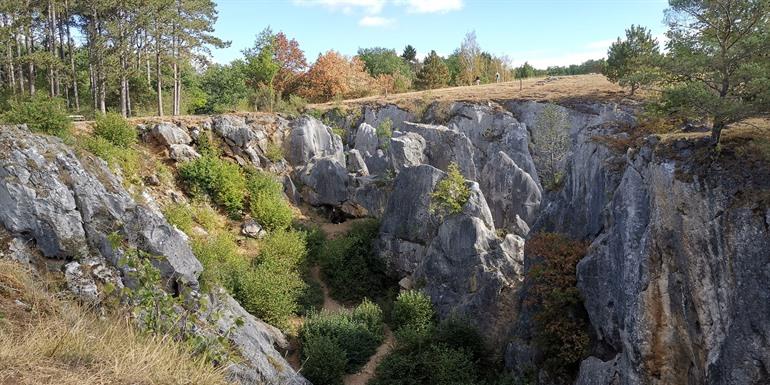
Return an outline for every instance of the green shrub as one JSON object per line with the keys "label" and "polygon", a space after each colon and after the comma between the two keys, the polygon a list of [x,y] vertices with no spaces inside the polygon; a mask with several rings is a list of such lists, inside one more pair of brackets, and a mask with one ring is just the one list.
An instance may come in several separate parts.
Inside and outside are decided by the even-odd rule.
{"label": "green shrub", "polygon": [[235,293],[241,285],[245,275],[250,268],[250,264],[247,258],[240,254],[235,238],[232,234],[226,232],[222,232],[214,235],[195,239],[192,243],[192,248],[195,255],[204,267],[200,277],[201,283],[206,287],[212,287],[216,285],[222,286],[231,293]]}
{"label": "green shrub", "polygon": [[293,211],[284,197],[282,192],[283,188],[281,184],[275,180],[272,176],[258,171],[253,171],[248,175],[247,186],[250,197],[250,210],[253,217],[264,227],[270,231],[285,229],[291,225],[293,215]]}
{"label": "green shrub", "polygon": [[269,234],[260,244],[259,256],[254,260],[254,266],[244,273],[239,287],[235,287],[235,297],[248,312],[270,323],[283,328],[287,328],[289,316],[300,310],[299,301],[305,290],[305,284],[300,273],[299,266],[303,263],[306,253],[304,233],[296,231],[285,231],[281,230]]}
{"label": "green shrub", "polygon": [[250,196],[250,204],[251,214],[266,230],[271,231],[285,229],[290,226],[293,216],[293,211],[286,201],[281,195],[269,194],[258,194]]}
{"label": "green shrub", "polygon": [[368,385],[410,385],[414,384],[437,385],[468,385],[477,383],[477,372],[469,354],[462,350],[453,349],[444,345],[426,345],[417,349],[397,349],[383,359],[377,368],[375,378],[369,381]]}
{"label": "green shrub", "polygon": [[278,145],[272,142],[268,142],[267,147],[264,154],[267,159],[274,163],[281,161],[284,157],[284,152],[282,148]]}
{"label": "green shrub", "polygon": [[6,123],[17,124],[26,124],[31,131],[62,137],[68,136],[72,125],[67,113],[65,106],[64,101],[59,98],[51,98],[41,93],[33,97],[10,101],[10,106],[9,110],[0,116],[0,120]]}
{"label": "green shrub", "polygon": [[299,273],[295,270],[271,263],[262,263],[245,273],[242,280],[234,293],[237,301],[250,313],[273,325],[285,329],[289,326],[288,321],[291,316],[299,310],[298,301],[304,289],[304,284]]}
{"label": "green shrub", "polygon": [[364,324],[369,332],[381,339],[384,338],[383,324],[383,313],[379,306],[365,298],[353,311],[351,315],[353,321]]}
{"label": "green shrub", "polygon": [[461,173],[457,164],[453,162],[448,167],[447,176],[439,181],[431,195],[431,211],[438,212],[442,214],[456,214],[461,212],[463,207],[467,202],[470,196],[470,189],[466,184],[465,179]]}
{"label": "green shrub", "polygon": [[108,113],[97,117],[93,133],[97,136],[102,137],[114,145],[121,148],[128,148],[137,142],[137,133],[134,127],[124,118],[120,114],[112,113]]}
{"label": "green shrub", "polygon": [[392,314],[392,322],[396,331],[406,327],[418,331],[429,330],[433,324],[434,312],[431,301],[424,293],[414,290],[410,290],[399,294],[394,304]]}
{"label": "green shrub", "polygon": [[304,346],[308,342],[321,337],[329,338],[346,353],[346,372],[351,373],[356,371],[367,362],[383,340],[383,325],[380,309],[373,303],[366,301],[352,312],[344,311],[335,313],[323,312],[310,314],[300,331],[300,338]]}
{"label": "green shrub", "polygon": [[304,274],[303,279],[305,286],[298,300],[298,315],[305,316],[315,311],[322,309],[324,301],[324,296],[322,288],[319,282],[311,277],[309,274]]}
{"label": "green shrub", "polygon": [[526,244],[525,253],[534,261],[533,266],[527,273],[526,278],[530,286],[530,294],[525,302],[533,314],[533,342],[543,353],[544,361],[539,365],[554,378],[566,383],[571,382],[579,367],[579,363],[588,355],[589,341],[587,316],[585,312],[577,285],[576,265],[585,254],[587,246],[585,242],[573,241],[560,234],[550,233],[540,233],[533,236]]}
{"label": "green shrub", "polygon": [[335,298],[342,301],[357,301],[366,297],[375,298],[385,291],[390,286],[394,284],[386,273],[384,262],[375,255],[372,250],[373,239],[378,235],[379,223],[375,220],[365,220],[354,224],[345,236],[327,241],[319,254],[319,261],[326,283],[330,286],[331,295]]}
{"label": "green shrub", "polygon": [[192,229],[195,223],[194,222],[192,212],[189,205],[181,203],[173,203],[165,206],[162,211],[167,221],[188,235],[192,235]]}
{"label": "green shrub", "polygon": [[389,140],[392,136],[392,131],[393,123],[390,118],[387,118],[377,126],[376,130],[376,134],[379,140],[381,149],[386,150],[389,146]]}
{"label": "green shrub", "polygon": [[341,385],[347,362],[346,354],[332,338],[325,336],[319,336],[303,342],[303,355],[306,356],[301,372],[306,378],[316,385]]}
{"label": "green shrub", "polygon": [[238,165],[219,158],[215,153],[206,150],[206,154],[201,157],[183,164],[179,167],[179,175],[193,193],[204,193],[211,197],[212,201],[223,208],[231,215],[235,216],[239,214],[243,208],[243,198],[246,193],[246,178]]}

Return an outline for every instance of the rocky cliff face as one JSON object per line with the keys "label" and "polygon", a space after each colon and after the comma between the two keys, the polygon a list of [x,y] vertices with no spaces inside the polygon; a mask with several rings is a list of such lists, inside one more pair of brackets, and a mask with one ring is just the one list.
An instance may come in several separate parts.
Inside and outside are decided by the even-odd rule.
{"label": "rocky cliff face", "polygon": [[[375,250],[404,288],[420,288],[431,297],[441,317],[458,314],[474,322],[497,351],[505,350],[506,363],[512,371],[522,373],[538,358],[530,334],[534,319],[522,306],[527,296],[525,274],[531,262],[523,253],[526,237],[537,231],[559,232],[591,244],[577,271],[578,285],[591,326],[591,355],[580,364],[577,385],[660,384],[770,384],[770,167],[765,163],[752,163],[728,151],[715,160],[703,156],[704,142],[649,138],[640,147],[621,153],[603,144],[602,137],[627,138],[621,127],[635,124],[633,108],[611,104],[572,103],[559,106],[567,115],[571,145],[562,187],[555,191],[544,191],[534,158],[538,155],[531,139],[545,104],[527,101],[512,101],[497,105],[453,104],[443,126],[416,122],[416,116],[395,106],[365,107],[359,116],[332,116],[349,128],[344,142],[330,127],[309,115],[291,120],[272,115],[228,115],[206,118],[196,125],[162,123],[144,127],[144,137],[163,145],[172,159],[182,161],[199,156],[195,147],[202,131],[211,130],[224,146],[226,155],[243,165],[258,167],[282,175],[286,194],[294,202],[326,207],[342,216],[372,216],[382,219]],[[0,163],[0,220],[9,236],[8,254],[22,261],[33,247],[49,258],[76,259],[66,268],[75,292],[87,298],[99,298],[99,282],[110,280],[127,284],[119,250],[113,248],[108,236],[118,232],[130,246],[162,257],[157,261],[171,292],[196,289],[201,266],[191,252],[184,235],[169,225],[152,205],[138,204],[99,159],[75,154],[57,139],[35,135],[17,126],[0,130]],[[250,316],[226,294],[218,293],[209,300],[224,317],[214,323],[221,330],[230,330],[238,317],[247,321],[230,336],[246,360],[229,370],[241,382],[304,383],[274,348],[286,343],[279,331]],[[451,162],[458,163],[472,195],[459,214],[441,216],[431,209],[431,194]],[[272,145],[283,149],[286,160],[268,156]],[[378,127],[390,120],[393,135],[384,135]]]}
{"label": "rocky cliff face", "polygon": [[699,164],[692,158],[707,145],[696,142],[657,143],[651,139],[644,147],[627,155],[628,164],[607,206],[606,228],[596,237],[588,254],[578,265],[578,283],[595,332],[604,349],[604,360],[591,357],[581,365],[579,384],[760,384],[769,382],[770,354],[769,343],[770,331],[770,232],[770,214],[767,192],[770,187],[770,168],[753,168],[750,163],[726,153],[710,165]]}
{"label": "rocky cliff face", "polygon": [[[28,263],[37,252],[48,258],[69,260],[64,272],[69,288],[86,301],[95,302],[103,298],[102,287],[108,283],[118,287],[134,285],[128,273],[133,269],[122,260],[127,250],[139,250],[154,256],[153,262],[160,271],[169,293],[201,298],[197,278],[203,268],[191,251],[185,235],[169,224],[157,210],[148,205],[137,203],[102,161],[90,155],[80,156],[56,138],[32,134],[23,126],[3,126],[0,130],[0,181],[0,221],[4,226],[3,251],[7,248],[11,257]],[[287,345],[281,332],[248,314],[226,292],[207,294],[208,310],[199,309],[197,314],[202,322],[212,322],[210,327],[227,335],[244,360],[229,366],[228,371],[233,378],[244,383],[269,383],[302,384],[307,382],[292,370],[274,346]],[[216,321],[208,321],[210,312],[217,312]],[[116,245],[115,237],[121,238],[120,246]]]}

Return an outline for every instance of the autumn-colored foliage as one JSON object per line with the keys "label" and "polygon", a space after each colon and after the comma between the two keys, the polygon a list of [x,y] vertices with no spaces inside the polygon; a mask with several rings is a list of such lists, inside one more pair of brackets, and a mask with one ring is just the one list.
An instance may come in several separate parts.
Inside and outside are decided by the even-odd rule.
{"label": "autumn-colored foliage", "polygon": [[289,94],[294,92],[298,86],[296,81],[308,65],[304,53],[299,47],[298,42],[294,39],[288,39],[286,35],[282,32],[278,32],[273,39],[273,45],[275,60],[279,65],[279,69],[274,79],[273,83],[274,89],[282,94]]}
{"label": "autumn-colored foliage", "polygon": [[327,101],[336,97],[351,98],[366,96],[371,92],[374,81],[364,68],[364,64],[357,56],[350,59],[333,50],[320,55],[303,78],[302,85],[299,91],[303,97],[313,101]]}
{"label": "autumn-colored foliage", "polygon": [[576,265],[585,254],[587,246],[585,242],[573,241],[560,234],[550,233],[539,233],[526,242],[525,254],[538,262],[528,271],[526,279],[531,283],[530,295],[525,304],[533,308],[534,320],[534,343],[543,353],[542,367],[552,378],[555,382],[569,383],[573,374],[577,371],[580,361],[587,355],[589,344],[588,327],[581,298],[577,286]]}

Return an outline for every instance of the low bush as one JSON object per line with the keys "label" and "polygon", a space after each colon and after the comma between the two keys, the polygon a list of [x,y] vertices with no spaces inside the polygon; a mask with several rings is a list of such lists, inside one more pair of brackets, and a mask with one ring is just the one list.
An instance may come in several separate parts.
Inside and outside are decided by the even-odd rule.
{"label": "low bush", "polygon": [[576,284],[576,265],[585,254],[587,246],[585,242],[573,241],[560,234],[548,233],[540,233],[532,237],[526,244],[525,252],[535,263],[527,273],[526,278],[530,285],[530,294],[525,304],[533,310],[534,343],[543,353],[544,360],[541,365],[555,380],[568,384],[579,368],[579,364],[588,354],[589,342],[587,316]]}
{"label": "low bush", "polygon": [[124,118],[120,115],[115,113],[109,113],[97,117],[93,132],[97,136],[105,139],[114,145],[121,148],[128,148],[137,142],[137,133],[134,127]]}
{"label": "low bush", "polygon": [[448,167],[446,177],[439,181],[431,195],[431,211],[441,214],[455,214],[460,213],[470,197],[470,189],[466,184],[465,180],[456,163],[452,162]]}
{"label": "low bush", "polygon": [[243,199],[246,194],[246,178],[238,165],[219,158],[215,151],[206,151],[202,157],[185,163],[179,166],[179,176],[193,194],[207,194],[213,202],[222,207],[232,216],[238,216],[245,205]]}
{"label": "low bush", "polygon": [[250,263],[247,257],[240,254],[235,238],[232,234],[225,232],[221,232],[213,235],[196,239],[192,242],[192,248],[194,253],[204,268],[199,279],[203,285],[208,288],[218,285],[223,287],[231,293],[235,292],[241,287],[244,276],[250,269]]}
{"label": "low bush", "polygon": [[311,277],[307,272],[302,276],[305,286],[298,300],[298,314],[305,317],[315,311],[322,309],[324,301],[324,296],[322,288],[319,282]]}
{"label": "low bush", "polygon": [[284,157],[284,152],[282,148],[278,145],[272,142],[269,142],[266,149],[264,154],[267,159],[274,163],[281,161]]}
{"label": "low bush", "polygon": [[[334,313],[325,312],[317,313],[311,313],[306,320],[300,332],[300,337],[303,347],[307,345],[320,338],[328,338],[336,344],[345,354],[346,362],[345,369],[347,373],[353,373],[365,364],[383,340],[383,327],[382,314],[378,306],[368,301],[364,302],[351,312],[345,311]],[[303,356],[307,357],[304,347]]]}
{"label": "low bush", "polygon": [[248,175],[247,186],[250,197],[249,203],[252,216],[265,228],[270,231],[285,229],[291,225],[293,215],[293,211],[284,197],[282,192],[283,188],[281,184],[275,180],[272,176],[258,171],[253,171]]}
{"label": "low bush", "polygon": [[386,273],[384,262],[375,255],[372,250],[372,243],[378,232],[379,224],[376,220],[366,220],[354,224],[346,236],[326,241],[318,256],[319,262],[326,281],[334,298],[343,301],[358,301],[365,297],[376,298],[390,286],[394,284]]}
{"label": "low bush", "polygon": [[302,374],[315,385],[341,385],[347,361],[345,353],[340,347],[332,338],[325,336],[320,336],[306,341],[303,347],[303,353],[305,360],[301,370]]}
{"label": "low bush", "polygon": [[6,123],[17,124],[26,124],[31,131],[62,137],[68,137],[72,125],[67,113],[65,106],[64,101],[59,98],[51,98],[39,92],[36,96],[9,101],[9,110],[0,115],[0,120]]}
{"label": "low bush", "polygon": [[394,328],[397,332],[402,329],[406,328],[417,331],[426,331],[430,329],[433,324],[434,312],[430,298],[422,292],[412,290],[400,293],[397,298],[393,306],[391,317]]}
{"label": "low bush", "polygon": [[368,384],[373,385],[410,385],[414,384],[435,385],[471,385],[477,383],[477,371],[468,353],[439,344],[429,344],[417,349],[397,349],[383,359],[376,369],[375,376]]}
{"label": "low bush", "polygon": [[306,246],[304,238],[304,233],[296,231],[285,231],[281,230],[269,234],[260,244],[259,255],[254,259],[252,268],[243,273],[243,277],[234,291],[235,297],[247,311],[254,315],[282,328],[288,327],[288,320],[291,315],[299,311],[299,301],[303,294],[305,287],[300,271],[300,266],[303,262],[306,254]]}
{"label": "low bush", "polygon": [[384,121],[379,124],[376,128],[376,134],[379,140],[380,145],[379,146],[382,150],[386,150],[389,146],[390,141],[389,140],[392,136],[393,121],[389,118],[386,118]]}
{"label": "low bush", "polygon": [[199,226],[209,233],[216,233],[220,231],[224,228],[224,218],[205,201],[197,201],[192,204],[180,203],[174,203],[166,205],[163,209],[163,213],[167,221],[188,235],[195,238],[195,235],[192,230],[195,226]]}

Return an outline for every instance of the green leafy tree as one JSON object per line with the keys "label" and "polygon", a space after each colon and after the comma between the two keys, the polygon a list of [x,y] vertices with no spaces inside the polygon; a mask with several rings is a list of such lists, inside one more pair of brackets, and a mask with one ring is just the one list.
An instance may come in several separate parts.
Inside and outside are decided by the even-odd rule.
{"label": "green leafy tree", "polygon": [[442,59],[433,49],[430,54],[425,58],[423,66],[417,75],[416,82],[418,88],[423,89],[431,89],[443,87],[447,85],[450,79],[449,69]]}
{"label": "green leafy tree", "polygon": [[649,30],[641,26],[632,25],[626,32],[626,39],[622,41],[619,37],[609,48],[605,74],[610,81],[616,82],[622,86],[630,86],[632,96],[640,86],[651,84],[659,77],[659,64],[661,56],[659,50],[657,39],[653,38]]}
{"label": "green leafy tree", "polygon": [[409,86],[414,75],[409,64],[398,55],[395,50],[378,47],[372,48],[362,48],[358,50],[358,56],[363,62],[366,70],[372,77],[376,78],[385,75],[390,75],[394,80],[401,79],[403,84],[396,84],[394,88],[400,91],[406,90]]}
{"label": "green leafy tree", "polygon": [[444,214],[456,214],[461,212],[463,207],[467,202],[470,196],[470,188],[465,184],[465,179],[456,163],[452,162],[448,167],[446,177],[437,183],[435,190],[431,195],[432,200],[431,205],[431,210]]}
{"label": "green leafy tree", "polygon": [[712,142],[717,145],[723,129],[729,124],[766,111],[770,108],[770,1],[760,0],[731,1],[727,0],[702,1],[690,0],[670,0],[670,7],[667,11],[669,53],[666,68],[673,80],[664,92],[663,105],[669,111],[686,117],[703,116],[710,118],[712,125]]}
{"label": "green leafy tree", "polygon": [[216,64],[209,66],[201,76],[200,83],[201,90],[206,94],[206,100],[202,107],[197,110],[196,113],[220,113],[232,110],[237,110],[239,105],[247,98],[249,90],[246,82],[246,78],[243,69],[245,64],[242,60],[237,60],[228,65],[220,65]]}
{"label": "green leafy tree", "polygon": [[515,74],[517,79],[523,79],[527,78],[534,77],[536,73],[536,69],[530,64],[526,61],[525,63],[515,69]]}

